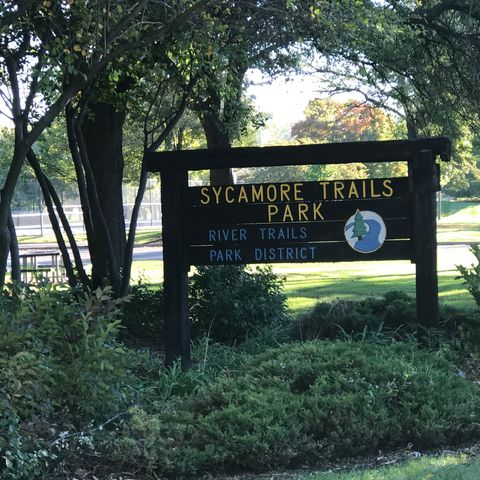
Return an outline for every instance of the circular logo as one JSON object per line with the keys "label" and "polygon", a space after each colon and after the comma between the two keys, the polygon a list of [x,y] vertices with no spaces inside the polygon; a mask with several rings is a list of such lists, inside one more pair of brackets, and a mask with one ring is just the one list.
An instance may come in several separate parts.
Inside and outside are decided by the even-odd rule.
{"label": "circular logo", "polygon": [[345,237],[348,243],[355,251],[366,254],[374,252],[382,246],[386,237],[386,227],[382,218],[376,213],[372,211],[363,211],[357,210],[356,213],[349,218],[345,225],[344,231]]}

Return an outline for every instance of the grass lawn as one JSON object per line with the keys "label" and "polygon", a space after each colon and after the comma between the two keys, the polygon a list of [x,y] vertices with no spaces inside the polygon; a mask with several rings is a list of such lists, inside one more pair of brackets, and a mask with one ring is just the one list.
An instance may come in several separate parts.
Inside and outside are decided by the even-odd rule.
{"label": "grass lawn", "polygon": [[138,281],[149,284],[153,286],[157,285],[163,282],[163,261],[159,260],[142,260],[140,261],[134,261],[132,264],[131,280],[131,284],[137,283]]}
{"label": "grass lawn", "polygon": [[[295,314],[310,309],[318,300],[332,301],[338,298],[355,300],[370,296],[379,296],[391,290],[401,290],[415,297],[415,266],[405,261],[389,261],[387,262],[361,262],[285,265],[276,265],[273,270],[285,280],[285,290],[288,298],[290,308]],[[439,267],[439,293],[440,301],[456,307],[469,308],[475,306],[474,301],[463,286],[461,280],[456,280],[457,273],[455,264],[471,265],[475,258],[463,248],[453,246],[440,248],[438,261]]]}
{"label": "grass lawn", "polygon": [[[293,314],[301,314],[312,307],[319,301],[331,301],[337,299],[359,300],[369,296],[379,296],[391,290],[401,290],[415,297],[415,266],[407,261],[385,261],[380,262],[317,263],[313,264],[275,264],[272,270],[285,280],[284,286],[288,299],[289,307]],[[464,308],[475,308],[475,302],[462,284],[462,280],[456,279],[457,273],[455,264],[470,265],[475,259],[464,247],[452,246],[439,248],[439,291],[440,301],[452,306]],[[163,280],[163,261],[138,261],[133,263],[132,278],[134,282],[141,278],[146,283],[157,284]]]}
{"label": "grass lawn", "polygon": [[440,223],[446,222],[463,223],[478,223],[480,216],[480,202],[454,201],[442,201],[441,208],[442,211]]}
{"label": "grass lawn", "polygon": [[[400,267],[392,262],[377,267],[373,273],[371,267],[361,265],[358,269],[348,268],[347,264],[335,265],[340,270],[327,272],[292,272],[288,275],[285,268],[281,274],[286,274],[285,290],[291,311],[295,313],[301,313],[311,308],[317,301],[332,301],[336,299],[359,300],[369,296],[380,296],[391,290],[401,290],[415,297],[415,273],[406,273],[404,268]],[[440,301],[452,306],[464,308],[473,308],[475,303],[463,286],[461,280],[455,280],[456,272],[452,270],[439,273],[439,293]]]}
{"label": "grass lawn", "polygon": [[476,480],[480,479],[480,460],[469,461],[463,456],[441,456],[441,457],[413,460],[397,466],[387,467],[377,469],[346,473],[325,473],[296,477],[299,480],[406,480]]}
{"label": "grass lawn", "polygon": [[[153,229],[146,229],[138,230],[136,234],[136,245],[142,245],[147,244],[151,242],[160,240],[161,236],[161,231],[157,228]],[[51,235],[42,236],[38,235],[26,235],[18,237],[19,244],[54,243],[56,243],[56,240],[53,234]],[[75,237],[78,242],[86,242],[86,233],[75,233]]]}
{"label": "grass lawn", "polygon": [[476,202],[442,202],[442,218],[438,221],[437,236],[439,242],[480,242],[480,203]]}

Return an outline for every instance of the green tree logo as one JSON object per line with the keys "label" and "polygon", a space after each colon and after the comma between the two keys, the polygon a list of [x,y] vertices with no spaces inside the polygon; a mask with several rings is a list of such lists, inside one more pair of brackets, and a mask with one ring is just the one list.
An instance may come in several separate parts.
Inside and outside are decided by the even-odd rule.
{"label": "green tree logo", "polygon": [[360,240],[362,240],[363,236],[368,232],[367,224],[364,222],[364,218],[359,210],[358,209],[355,215],[352,237],[356,237]]}

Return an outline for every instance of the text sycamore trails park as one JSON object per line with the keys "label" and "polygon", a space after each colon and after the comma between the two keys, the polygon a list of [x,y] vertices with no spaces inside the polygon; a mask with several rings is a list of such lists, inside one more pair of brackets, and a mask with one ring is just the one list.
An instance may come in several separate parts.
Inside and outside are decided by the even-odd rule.
{"label": "text sycamore trails park", "polygon": [[[364,209],[366,202],[384,199],[393,202],[408,189],[406,178],[385,178],[308,182],[232,185],[193,187],[188,189],[190,209],[188,223],[191,228],[189,245],[208,245],[208,263],[242,263],[247,261],[264,262],[287,261],[315,261],[318,244],[307,243],[322,240],[317,227],[314,232],[311,227],[320,222],[331,223],[327,228],[340,228],[343,236],[344,223],[359,209]],[[261,241],[265,245],[257,245]]]}

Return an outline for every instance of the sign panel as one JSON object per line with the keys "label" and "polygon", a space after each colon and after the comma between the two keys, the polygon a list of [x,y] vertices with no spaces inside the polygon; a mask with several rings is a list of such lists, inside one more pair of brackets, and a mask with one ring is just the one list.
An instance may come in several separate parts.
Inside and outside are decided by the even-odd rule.
{"label": "sign panel", "polygon": [[410,203],[408,195],[408,178],[390,178],[345,180],[193,187],[187,190],[187,239],[189,247],[188,257],[190,265],[330,261],[367,259],[412,259],[410,240],[411,236]]}
{"label": "sign panel", "polygon": [[[436,213],[435,194],[439,189],[439,170],[436,157],[448,162],[451,152],[451,142],[445,138],[273,147],[257,147],[194,151],[152,152],[146,155],[147,171],[161,173],[162,204],[162,228],[165,304],[165,363],[172,365],[180,356],[185,366],[190,363],[190,328],[188,310],[188,271],[190,265],[214,264],[408,259],[416,263],[417,318],[426,327],[438,326],[438,286],[436,244]],[[364,179],[201,187],[188,188],[188,172],[194,170],[250,167],[349,164],[358,162],[367,163],[407,162],[408,178]]]}

